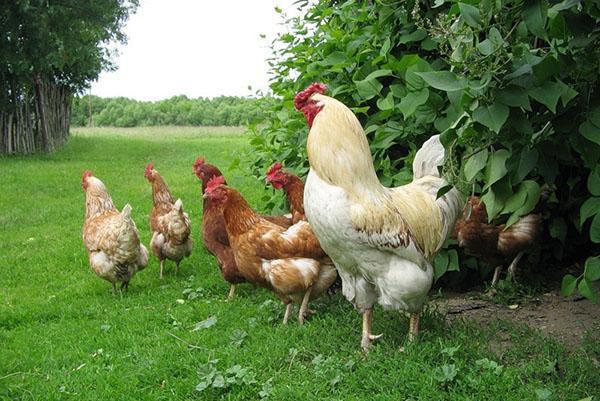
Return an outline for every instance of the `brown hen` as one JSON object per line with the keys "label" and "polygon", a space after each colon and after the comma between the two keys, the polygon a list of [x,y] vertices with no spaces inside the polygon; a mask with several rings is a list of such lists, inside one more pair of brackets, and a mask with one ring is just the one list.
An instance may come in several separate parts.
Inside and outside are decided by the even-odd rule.
{"label": "brown hen", "polygon": [[457,221],[455,228],[455,233],[459,246],[465,249],[467,253],[480,258],[491,265],[496,266],[491,285],[495,287],[504,263],[506,259],[513,258],[508,270],[507,278],[514,279],[516,267],[524,252],[534,244],[539,237],[541,224],[541,215],[532,213],[522,217],[515,223],[506,229],[504,223],[499,225],[488,223],[488,217],[485,205],[478,196],[471,196],[468,200],[462,215]]}
{"label": "brown hen", "polygon": [[225,185],[223,176],[221,176],[212,178],[208,184],[204,197],[218,203],[223,204],[223,213],[225,224],[238,269],[246,280],[259,286],[272,290],[286,306],[284,324],[287,324],[293,302],[301,303],[298,322],[302,325],[309,312],[307,302],[322,295],[334,281],[337,274],[332,262],[322,249],[308,222],[302,221],[286,229],[263,218],[253,211],[238,191]]}

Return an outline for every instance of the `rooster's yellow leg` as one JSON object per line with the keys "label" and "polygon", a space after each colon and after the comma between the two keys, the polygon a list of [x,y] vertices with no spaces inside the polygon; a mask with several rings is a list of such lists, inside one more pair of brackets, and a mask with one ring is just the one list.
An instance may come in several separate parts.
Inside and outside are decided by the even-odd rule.
{"label": "rooster's yellow leg", "polygon": [[292,307],[292,303],[291,302],[287,304],[286,303],[286,308],[284,316],[283,323],[285,325],[287,325],[288,321],[291,311]]}
{"label": "rooster's yellow leg", "polygon": [[409,332],[408,336],[408,340],[410,341],[414,341],[418,335],[419,331],[419,321],[420,317],[419,313],[411,313],[410,316]]}
{"label": "rooster's yellow leg", "polygon": [[312,286],[307,289],[307,290],[304,296],[300,307],[298,320],[300,325],[302,325],[306,316],[308,303],[310,298],[310,295],[312,290]]}
{"label": "rooster's yellow leg", "polygon": [[232,284],[231,283],[230,288],[228,295],[228,299],[233,299],[235,291],[236,286],[234,285],[236,284]]}
{"label": "rooster's yellow leg", "polygon": [[373,308],[368,308],[363,310],[362,334],[361,346],[366,353],[370,345],[371,341],[375,340],[381,337],[384,334],[375,335],[371,334],[371,330],[372,316]]}

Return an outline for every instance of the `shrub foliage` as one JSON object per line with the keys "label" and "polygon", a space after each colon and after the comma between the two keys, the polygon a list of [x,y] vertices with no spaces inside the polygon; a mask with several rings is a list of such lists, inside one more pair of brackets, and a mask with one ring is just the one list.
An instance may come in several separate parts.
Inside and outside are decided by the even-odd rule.
{"label": "shrub foliage", "polygon": [[[544,239],[537,253],[539,266],[562,265],[597,254],[600,239],[600,107],[598,99],[600,59],[600,7],[593,1],[565,0],[561,2],[500,0],[416,1],[321,0],[313,3],[299,1],[302,12],[299,17],[285,18],[289,30],[273,43],[275,55],[271,61],[273,77],[271,89],[284,100],[275,105],[264,125],[253,127],[254,163],[257,173],[277,159],[304,175],[308,168],[305,147],[307,128],[301,114],[293,111],[293,95],[313,81],[327,82],[331,94],[352,108],[361,121],[369,138],[377,172],[384,185],[399,185],[411,180],[410,163],[418,146],[432,134],[439,133],[450,156],[443,171],[465,194],[481,194],[492,220],[511,224],[534,209],[540,197],[540,187],[545,184],[551,188],[551,196],[541,207],[546,223]],[[600,278],[598,258],[591,258],[581,277],[566,276],[563,288],[565,295],[576,290],[590,298],[596,297],[590,282]],[[459,267],[459,256],[452,245],[436,259],[436,278]],[[477,267],[473,260],[463,260],[460,265]]]}

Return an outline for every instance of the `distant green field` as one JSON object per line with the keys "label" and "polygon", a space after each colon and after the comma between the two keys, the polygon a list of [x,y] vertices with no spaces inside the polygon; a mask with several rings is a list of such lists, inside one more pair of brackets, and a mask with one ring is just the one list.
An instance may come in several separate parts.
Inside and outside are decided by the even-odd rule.
{"label": "distant green field", "polygon": [[[267,189],[244,168],[228,172],[231,155],[251,150],[242,129],[222,128],[156,127],[125,129],[77,129],[67,146],[52,156],[0,158],[0,400],[187,400],[191,399],[368,400],[579,400],[598,393],[600,344],[588,342],[573,353],[525,328],[500,321],[486,328],[459,321],[447,327],[442,317],[430,310],[422,318],[422,335],[416,343],[406,343],[407,318],[396,312],[375,310],[374,333],[385,333],[366,358],[360,350],[360,317],[340,293],[313,303],[317,313],[301,328],[293,318],[289,326],[282,326],[283,307],[271,293],[240,284],[234,300],[226,301],[228,286],[221,278],[214,258],[204,250],[199,234],[201,215],[200,185],[190,169],[198,154],[222,168],[230,184],[238,188],[255,207]],[[178,278],[173,275],[173,264],[167,264],[166,278],[159,280],[157,261],[152,257],[148,267],[132,279],[129,292],[120,297],[111,295],[111,285],[91,273],[81,238],[85,199],[80,185],[81,173],[88,168],[105,182],[118,208],[130,202],[144,244],[150,241],[148,217],[152,204],[151,189],[143,175],[144,165],[151,160],[166,180],[174,196],[182,199],[192,221],[195,247],[192,257],[183,261]]]}

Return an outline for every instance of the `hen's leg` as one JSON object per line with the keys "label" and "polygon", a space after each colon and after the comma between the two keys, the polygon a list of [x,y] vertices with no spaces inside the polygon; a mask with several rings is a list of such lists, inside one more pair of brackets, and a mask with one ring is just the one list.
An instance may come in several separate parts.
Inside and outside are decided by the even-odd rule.
{"label": "hen's leg", "polygon": [[129,282],[127,281],[123,281],[120,288],[121,292],[124,290],[126,292],[128,292],[128,286]]}
{"label": "hen's leg", "polygon": [[162,279],[163,277],[163,268],[164,260],[161,260],[160,263],[160,273],[159,278]]}
{"label": "hen's leg", "polygon": [[520,260],[523,256],[525,252],[519,252],[511,263],[508,268],[507,279],[514,281],[515,279],[517,266]]}
{"label": "hen's leg", "polygon": [[232,284],[231,283],[230,288],[228,295],[228,299],[230,300],[233,299],[235,291],[236,286],[234,285],[236,284]]}
{"label": "hen's leg", "polygon": [[420,317],[419,313],[411,313],[410,318],[409,329],[408,340],[410,341],[414,341],[418,335],[419,331],[419,321]]}
{"label": "hen's leg", "polygon": [[364,351],[367,352],[370,345],[371,341],[375,340],[381,337],[384,334],[375,335],[371,334],[372,312],[373,312],[372,308],[368,308],[363,311],[362,336],[361,345]]}
{"label": "hen's leg", "polygon": [[500,274],[502,270],[503,265],[500,265],[495,268],[491,284],[491,287],[495,287],[499,279]]}
{"label": "hen's leg", "polygon": [[179,275],[178,274],[178,271],[180,262],[179,260],[177,263],[176,261],[175,276]]}
{"label": "hen's leg", "polygon": [[113,291],[113,295],[115,295],[115,297],[117,293],[116,282],[114,282],[112,283]]}
{"label": "hen's leg", "polygon": [[308,303],[310,298],[310,295],[312,290],[312,286],[307,289],[307,290],[303,298],[299,311],[299,316],[298,321],[299,319],[299,324],[302,325],[306,316]]}
{"label": "hen's leg", "polygon": [[292,303],[290,302],[286,304],[286,308],[284,316],[283,323],[285,325],[287,325],[288,321],[291,311],[292,307]]}

